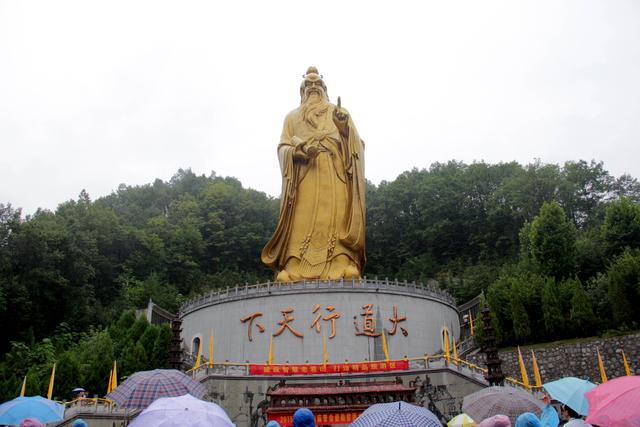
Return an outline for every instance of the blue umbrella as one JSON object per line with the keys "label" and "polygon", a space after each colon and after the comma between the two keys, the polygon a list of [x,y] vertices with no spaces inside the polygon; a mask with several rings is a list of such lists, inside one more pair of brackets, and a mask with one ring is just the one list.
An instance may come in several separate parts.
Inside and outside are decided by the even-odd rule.
{"label": "blue umbrella", "polygon": [[360,415],[349,427],[419,427],[442,427],[442,425],[436,416],[426,408],[399,401],[400,402],[383,403],[375,404],[371,406]]}
{"label": "blue umbrella", "polygon": [[596,385],[586,380],[573,377],[566,377],[561,379],[543,384],[543,386],[552,398],[568,406],[580,415],[587,415],[589,408],[585,393],[595,387]]}
{"label": "blue umbrella", "polygon": [[47,423],[62,420],[64,416],[64,406],[51,400],[38,396],[31,397],[18,397],[10,401],[8,401],[0,405],[0,424],[13,425],[18,425],[26,418],[33,418],[38,420],[43,423]]}

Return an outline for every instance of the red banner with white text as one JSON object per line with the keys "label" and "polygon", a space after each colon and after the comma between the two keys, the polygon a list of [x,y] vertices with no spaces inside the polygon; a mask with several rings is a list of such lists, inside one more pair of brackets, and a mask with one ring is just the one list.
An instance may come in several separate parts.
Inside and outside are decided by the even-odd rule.
{"label": "red banner with white text", "polygon": [[350,373],[363,373],[408,370],[409,366],[408,360],[392,360],[388,361],[377,361],[352,363],[304,364],[249,364],[249,375],[255,375],[278,376],[286,375],[320,375]]}
{"label": "red banner with white text", "polygon": [[[337,412],[319,413],[315,414],[315,421],[316,425],[330,424],[334,425],[345,424],[350,424],[362,413],[358,411],[349,411],[345,412]],[[267,417],[269,421],[273,420],[278,422],[283,427],[289,427],[293,425],[293,413],[288,414],[269,414]]]}

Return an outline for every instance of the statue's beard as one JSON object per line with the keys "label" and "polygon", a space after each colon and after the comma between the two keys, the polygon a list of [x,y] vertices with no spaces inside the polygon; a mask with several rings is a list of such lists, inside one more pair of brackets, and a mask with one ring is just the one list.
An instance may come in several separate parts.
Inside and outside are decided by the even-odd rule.
{"label": "statue's beard", "polygon": [[318,118],[325,113],[329,106],[329,102],[324,94],[311,93],[304,98],[300,108],[303,120],[313,128],[318,128]]}

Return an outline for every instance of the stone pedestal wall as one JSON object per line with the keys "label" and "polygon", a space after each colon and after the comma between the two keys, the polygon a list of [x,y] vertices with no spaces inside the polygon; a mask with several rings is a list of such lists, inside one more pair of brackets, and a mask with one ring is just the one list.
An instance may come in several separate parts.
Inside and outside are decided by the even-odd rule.
{"label": "stone pedestal wall", "polygon": [[[630,335],[608,338],[595,339],[580,343],[572,344],[564,344],[542,348],[533,348],[543,383],[551,381],[568,376],[573,376],[588,379],[593,382],[601,382],[598,366],[597,349],[599,349],[608,379],[625,375],[621,351],[623,348],[632,373],[640,376],[640,332]],[[502,369],[505,375],[520,379],[517,348],[499,352],[502,362]],[[521,349],[529,380],[533,384],[533,366],[531,354],[532,347],[524,346]],[[468,357],[468,361],[485,367],[484,354],[479,353]]]}

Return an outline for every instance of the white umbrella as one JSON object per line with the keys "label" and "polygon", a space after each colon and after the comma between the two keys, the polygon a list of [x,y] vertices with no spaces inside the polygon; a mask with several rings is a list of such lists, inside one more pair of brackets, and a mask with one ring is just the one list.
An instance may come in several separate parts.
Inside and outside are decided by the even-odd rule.
{"label": "white umbrella", "polygon": [[189,394],[177,397],[160,398],[156,400],[137,416],[129,426],[132,427],[234,427],[234,425],[226,413],[221,407],[214,403],[201,400]]}

